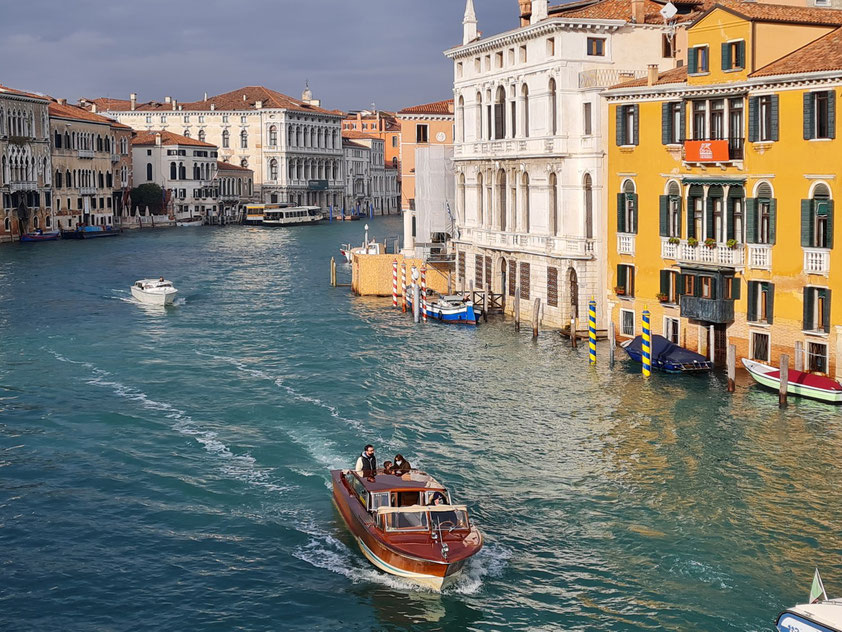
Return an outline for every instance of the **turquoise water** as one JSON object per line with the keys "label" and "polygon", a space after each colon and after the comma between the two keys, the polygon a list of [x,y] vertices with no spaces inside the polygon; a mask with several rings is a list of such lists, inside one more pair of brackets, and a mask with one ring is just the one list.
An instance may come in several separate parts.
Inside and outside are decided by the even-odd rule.
{"label": "turquoise water", "polygon": [[[736,395],[726,395],[723,377],[654,377],[646,385],[624,358],[610,371],[602,345],[597,369],[588,369],[585,349],[572,350],[557,336],[544,332],[536,343],[500,319],[474,330],[414,324],[382,299],[357,298],[328,284],[328,261],[343,241],[362,241],[360,222],[282,230],[239,227],[143,231],[108,240],[0,247],[0,627],[4,630],[771,630],[778,611],[807,597],[813,567],[819,565],[832,596],[842,594],[838,476],[842,447],[837,409],[801,401],[780,413],[775,396],[750,385],[742,374]],[[375,443],[380,460],[401,451],[413,464],[436,473],[471,510],[488,543],[457,585],[438,596],[375,571],[352,545],[330,502],[328,468],[350,465],[365,442]],[[128,286],[139,277],[173,278],[181,296],[171,310],[145,308],[131,301]],[[399,218],[372,219],[372,233],[380,238],[400,233]]]}

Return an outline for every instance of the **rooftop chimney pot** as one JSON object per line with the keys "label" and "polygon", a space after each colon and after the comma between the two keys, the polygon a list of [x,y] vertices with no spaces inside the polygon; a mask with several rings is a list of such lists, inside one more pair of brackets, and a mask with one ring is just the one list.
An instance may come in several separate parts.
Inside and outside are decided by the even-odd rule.
{"label": "rooftop chimney pot", "polygon": [[648,64],[647,85],[652,86],[656,84],[658,79],[659,70],[657,64]]}
{"label": "rooftop chimney pot", "polygon": [[165,96],[165,103],[169,104],[170,103],[172,102],[172,98],[169,96]]}
{"label": "rooftop chimney pot", "polygon": [[133,112],[136,108],[137,94],[133,92],[130,95],[131,109]]}

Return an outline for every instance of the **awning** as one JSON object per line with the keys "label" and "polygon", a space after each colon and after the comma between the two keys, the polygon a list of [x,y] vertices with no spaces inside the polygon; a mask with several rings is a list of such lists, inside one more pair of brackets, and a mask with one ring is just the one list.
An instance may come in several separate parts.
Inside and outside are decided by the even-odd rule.
{"label": "awning", "polygon": [[744,185],[746,181],[746,177],[736,178],[724,178],[720,177],[714,178],[686,177],[682,179],[682,183],[688,185]]}

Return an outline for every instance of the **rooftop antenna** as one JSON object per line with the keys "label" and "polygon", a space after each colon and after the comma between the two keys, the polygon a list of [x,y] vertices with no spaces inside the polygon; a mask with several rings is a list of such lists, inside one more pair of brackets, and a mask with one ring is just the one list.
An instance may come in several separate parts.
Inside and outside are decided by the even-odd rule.
{"label": "rooftop antenna", "polygon": [[673,57],[676,57],[675,44],[675,34],[676,30],[673,18],[677,15],[678,11],[674,4],[670,1],[660,9],[659,13],[664,20],[664,24],[666,28],[666,35],[669,41]]}

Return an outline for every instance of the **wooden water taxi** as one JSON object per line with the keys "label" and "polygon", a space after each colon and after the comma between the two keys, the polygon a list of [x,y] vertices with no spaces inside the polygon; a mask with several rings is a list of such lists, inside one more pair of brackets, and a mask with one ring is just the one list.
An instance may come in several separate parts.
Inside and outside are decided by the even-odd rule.
{"label": "wooden water taxi", "polygon": [[[352,470],[332,470],[331,475],[333,486],[333,501],[364,555],[377,568],[439,592],[457,579],[467,560],[483,547],[482,535],[470,520],[465,506],[452,504],[448,490],[427,473],[417,470],[401,475],[383,474],[381,469],[376,475],[362,475]],[[444,504],[432,504],[437,493],[443,496]]]}

